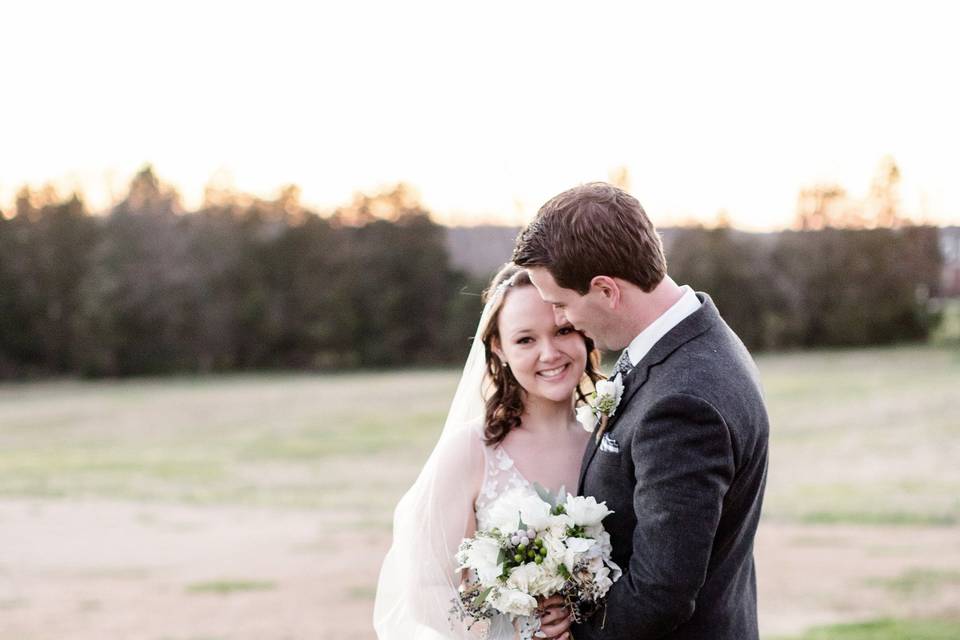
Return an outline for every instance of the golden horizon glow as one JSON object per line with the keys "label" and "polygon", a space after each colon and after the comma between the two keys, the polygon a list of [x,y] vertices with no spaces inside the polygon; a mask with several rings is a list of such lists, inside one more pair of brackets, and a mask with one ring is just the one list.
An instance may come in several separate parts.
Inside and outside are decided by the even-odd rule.
{"label": "golden horizon glow", "polygon": [[695,221],[711,224],[722,210],[735,227],[765,231],[790,225],[799,189],[818,183],[840,183],[854,199],[865,196],[881,158],[890,154],[900,167],[902,209],[912,220],[960,225],[959,99],[953,89],[953,61],[960,59],[960,48],[944,5],[920,2],[906,9],[863,3],[810,2],[787,7],[757,2],[646,7],[602,2],[590,7],[566,2],[490,3],[473,12],[443,2],[361,2],[319,7],[284,1],[260,7],[221,2],[149,4],[109,1],[76,4],[40,0],[1,10],[0,58],[8,61],[0,121],[0,209],[7,210],[20,186],[53,183],[62,193],[80,189],[92,210],[105,209],[146,162],[180,192],[188,209],[197,207],[209,182],[261,197],[273,197],[286,183],[300,186],[304,205],[322,212],[348,203],[355,191],[372,192],[401,181],[414,187],[437,220],[445,224],[526,223],[544,200],[577,183],[607,179],[620,166],[628,169],[631,189],[659,226]]}

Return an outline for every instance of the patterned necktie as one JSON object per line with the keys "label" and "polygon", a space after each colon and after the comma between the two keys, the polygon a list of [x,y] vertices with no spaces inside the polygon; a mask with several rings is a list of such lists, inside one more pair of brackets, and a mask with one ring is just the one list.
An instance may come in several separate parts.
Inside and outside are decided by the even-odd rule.
{"label": "patterned necktie", "polygon": [[628,351],[626,348],[621,354],[616,363],[614,369],[615,372],[620,374],[622,380],[632,369],[633,365],[630,360]]}

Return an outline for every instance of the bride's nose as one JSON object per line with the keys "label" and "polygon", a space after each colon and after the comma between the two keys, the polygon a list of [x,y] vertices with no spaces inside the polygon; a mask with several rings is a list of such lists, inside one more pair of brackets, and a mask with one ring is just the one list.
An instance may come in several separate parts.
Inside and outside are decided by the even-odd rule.
{"label": "bride's nose", "polygon": [[556,347],[552,339],[546,339],[541,342],[540,361],[546,363],[556,360],[560,356],[560,352]]}

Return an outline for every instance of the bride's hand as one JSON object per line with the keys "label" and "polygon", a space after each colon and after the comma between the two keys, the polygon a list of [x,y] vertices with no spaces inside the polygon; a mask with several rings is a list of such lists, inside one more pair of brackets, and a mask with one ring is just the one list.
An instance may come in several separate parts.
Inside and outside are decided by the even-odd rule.
{"label": "bride's hand", "polygon": [[570,640],[569,629],[571,625],[570,612],[564,604],[564,599],[557,594],[548,598],[539,600],[539,609],[544,612],[540,615],[541,626],[540,631],[535,634],[536,637],[557,640]]}

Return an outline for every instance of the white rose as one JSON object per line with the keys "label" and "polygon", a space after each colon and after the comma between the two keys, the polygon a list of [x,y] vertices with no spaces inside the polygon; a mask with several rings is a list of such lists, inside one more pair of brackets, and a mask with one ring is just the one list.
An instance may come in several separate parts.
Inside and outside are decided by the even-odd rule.
{"label": "white rose", "polygon": [[558,592],[565,580],[556,573],[555,567],[551,568],[546,563],[539,565],[532,563],[528,563],[513,569],[506,582],[507,586],[534,596],[548,596]]}
{"label": "white rose", "polygon": [[548,527],[551,521],[551,506],[536,495],[530,493],[526,498],[521,501],[520,510],[523,521],[528,527],[538,530]]}
{"label": "white rose", "polygon": [[566,552],[566,547],[563,540],[563,534],[566,527],[560,528],[554,526],[547,532],[540,537],[543,541],[547,559],[558,563],[562,562]]}
{"label": "white rose", "polygon": [[583,527],[598,525],[605,517],[613,512],[606,507],[605,503],[597,503],[594,497],[590,496],[571,496],[569,494],[565,504],[566,513],[573,519],[574,523]]}
{"label": "white rose", "polygon": [[624,388],[622,377],[618,376],[613,380],[602,380],[597,382],[596,388],[598,395],[603,395],[613,397],[615,404],[620,402]]}
{"label": "white rose", "polygon": [[602,558],[596,554],[591,552],[586,554],[587,562],[587,568],[592,574],[597,575],[605,566]]}
{"label": "white rose", "polygon": [[605,396],[616,397],[617,386],[612,380],[601,380],[596,383],[596,391],[598,396]]}
{"label": "white rose", "polygon": [[550,522],[550,505],[543,501],[538,495],[529,493],[527,489],[515,489],[504,495],[494,503],[490,510],[489,516],[491,524],[505,533],[516,531],[521,518],[527,527],[539,530],[548,526]]}
{"label": "white rose", "polygon": [[566,567],[569,572],[573,572],[576,563],[579,557],[590,549],[595,544],[592,540],[581,538],[568,538],[565,543],[562,562]]}
{"label": "white rose", "polygon": [[550,521],[547,531],[553,536],[561,541],[565,537],[565,533],[568,527],[575,524],[572,518],[564,512],[563,514],[552,515]]}
{"label": "white rose", "polygon": [[491,602],[496,609],[503,613],[527,616],[532,615],[537,606],[537,602],[535,598],[519,590],[507,588],[496,589]]}
{"label": "white rose", "polygon": [[544,573],[543,578],[537,584],[536,594],[547,597],[559,592],[567,580],[563,577],[554,569],[553,571]]}
{"label": "white rose", "polygon": [[613,381],[608,380],[598,381],[595,386],[597,394],[594,404],[602,413],[612,416],[620,402],[624,389],[623,383],[621,377],[617,376]]}
{"label": "white rose", "polygon": [[611,573],[611,580],[614,582],[622,577],[622,571],[620,567],[615,563],[611,560],[607,559],[605,563],[609,566]]}
{"label": "white rose", "polygon": [[587,432],[593,432],[597,424],[597,420],[592,407],[586,404],[577,408],[576,413],[576,419]]}
{"label": "white rose", "polygon": [[529,594],[533,592],[532,586],[536,585],[542,578],[543,574],[543,570],[540,565],[533,563],[527,563],[514,568],[511,572],[506,582],[508,587],[522,591]]}
{"label": "white rose", "polygon": [[613,582],[610,578],[610,570],[602,566],[595,576],[594,581],[597,586],[599,597],[603,597],[607,593]]}
{"label": "white rose", "polygon": [[612,546],[609,533],[604,530],[600,526],[596,526],[597,531],[593,534],[588,530],[587,532],[597,543],[599,549],[603,556],[609,558],[612,552]]}
{"label": "white rose", "polygon": [[471,568],[475,570],[480,581],[484,584],[490,584],[502,573],[502,564],[497,562],[501,548],[495,539],[482,536],[475,539],[463,555],[465,561],[460,568]]}

